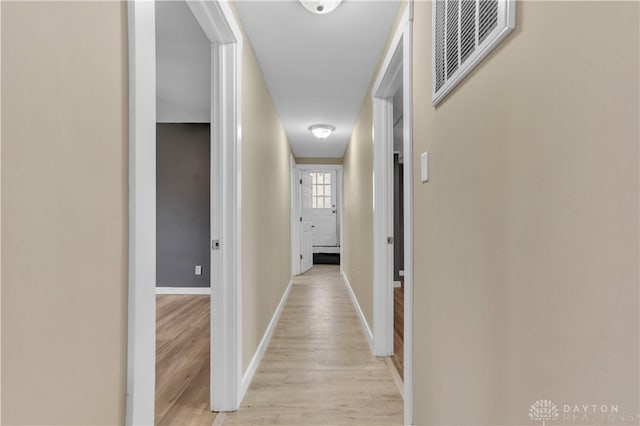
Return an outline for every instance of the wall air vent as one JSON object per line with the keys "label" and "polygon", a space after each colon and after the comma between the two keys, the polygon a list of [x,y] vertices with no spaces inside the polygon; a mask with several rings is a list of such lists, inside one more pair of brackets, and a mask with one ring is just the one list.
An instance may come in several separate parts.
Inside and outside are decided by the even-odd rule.
{"label": "wall air vent", "polygon": [[433,4],[432,17],[433,21],[432,54],[433,73],[432,78],[432,104],[435,106],[478,64],[515,28],[515,0],[435,0]]}

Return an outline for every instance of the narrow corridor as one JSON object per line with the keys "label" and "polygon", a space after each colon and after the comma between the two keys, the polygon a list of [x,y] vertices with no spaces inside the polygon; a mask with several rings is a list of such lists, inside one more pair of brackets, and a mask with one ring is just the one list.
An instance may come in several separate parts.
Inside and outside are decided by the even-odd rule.
{"label": "narrow corridor", "polygon": [[323,424],[344,425],[403,424],[403,401],[384,360],[373,355],[339,272],[339,267],[332,265],[318,265],[303,275],[294,277],[294,284],[269,346],[239,411],[225,415],[223,423],[231,425],[264,424]]}

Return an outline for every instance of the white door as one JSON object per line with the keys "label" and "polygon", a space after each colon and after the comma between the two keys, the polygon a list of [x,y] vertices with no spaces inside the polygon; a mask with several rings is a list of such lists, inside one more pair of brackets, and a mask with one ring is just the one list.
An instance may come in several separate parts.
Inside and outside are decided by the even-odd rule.
{"label": "white door", "polygon": [[337,187],[336,170],[327,170],[323,171],[311,171],[312,195],[313,244],[315,252],[328,252],[328,248],[335,248],[338,246],[336,189]]}
{"label": "white door", "polygon": [[300,272],[303,273],[310,269],[313,265],[313,239],[312,206],[313,198],[312,193],[313,189],[312,184],[312,179],[310,173],[306,172],[301,172],[301,226],[302,230],[301,235],[301,265]]}

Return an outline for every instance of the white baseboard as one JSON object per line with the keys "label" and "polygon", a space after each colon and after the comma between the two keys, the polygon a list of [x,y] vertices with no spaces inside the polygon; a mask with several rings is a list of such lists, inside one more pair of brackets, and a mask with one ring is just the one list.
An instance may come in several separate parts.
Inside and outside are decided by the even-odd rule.
{"label": "white baseboard", "polygon": [[216,413],[213,424],[210,426],[222,426],[226,417],[226,413],[224,412],[220,412]]}
{"label": "white baseboard", "polygon": [[286,288],[263,337],[245,373],[242,379],[240,388],[239,403],[241,403],[251,383],[259,365],[268,346],[281,314],[287,300],[293,284],[293,280],[291,280]]}
{"label": "white baseboard", "polygon": [[401,288],[402,286],[402,285],[401,281],[394,281],[394,288]]}
{"label": "white baseboard", "polygon": [[374,352],[373,339],[373,335],[371,330],[367,322],[363,312],[360,306],[354,293],[349,280],[345,272],[343,270],[342,275],[345,286],[346,287],[352,302],[355,308],[368,341],[370,347],[373,353]]}
{"label": "white baseboard", "polygon": [[340,247],[332,247],[318,246],[314,246],[313,249],[313,253],[316,254],[322,253],[333,254],[340,254]]}
{"label": "white baseboard", "polygon": [[389,369],[392,376],[394,382],[402,398],[404,399],[404,386],[403,379],[401,378],[397,369],[393,363],[390,357],[384,357],[385,362]]}
{"label": "white baseboard", "polygon": [[161,295],[210,295],[212,290],[208,287],[156,287],[156,294]]}

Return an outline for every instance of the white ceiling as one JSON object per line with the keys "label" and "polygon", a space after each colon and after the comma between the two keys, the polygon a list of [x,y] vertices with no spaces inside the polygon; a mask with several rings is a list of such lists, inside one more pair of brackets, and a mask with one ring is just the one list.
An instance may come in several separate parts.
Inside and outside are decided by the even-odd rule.
{"label": "white ceiling", "polygon": [[209,41],[184,0],[178,1],[156,1],[156,84],[157,106],[157,122],[189,123],[210,122],[211,50]]}
{"label": "white ceiling", "polygon": [[[239,14],[262,69],[264,76],[296,157],[342,157],[346,147],[399,6],[398,1],[360,0],[346,0],[334,11],[325,15],[317,15],[309,12],[297,1],[247,1],[236,2]],[[317,141],[307,128],[313,124],[329,124],[336,127],[334,134],[324,141]]]}

